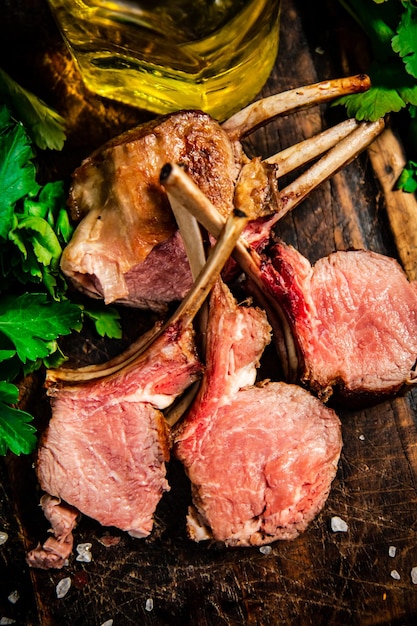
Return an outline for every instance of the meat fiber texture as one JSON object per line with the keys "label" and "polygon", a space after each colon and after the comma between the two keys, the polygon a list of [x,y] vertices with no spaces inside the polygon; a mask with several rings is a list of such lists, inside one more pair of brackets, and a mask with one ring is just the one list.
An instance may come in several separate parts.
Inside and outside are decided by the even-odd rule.
{"label": "meat fiber texture", "polygon": [[188,532],[195,541],[212,538],[231,546],[263,545],[279,539],[292,539],[303,531],[324,505],[337,470],[342,444],[340,421],[335,413],[301,387],[268,381],[254,387],[256,365],[270,337],[268,324],[263,312],[258,309],[239,307],[223,285],[221,290],[218,286],[212,297],[210,308],[211,313],[208,331],[207,366],[199,394],[189,413],[175,435],[174,453],[184,465],[192,484],[193,505],[188,515]]}
{"label": "meat fiber texture", "polygon": [[38,450],[37,473],[41,487],[47,493],[64,501],[105,526],[115,526],[137,537],[145,537],[152,531],[153,514],[162,495],[169,487],[166,478],[165,462],[169,456],[170,439],[165,420],[160,410],[168,405],[193,382],[198,378],[201,372],[201,365],[195,354],[192,331],[170,328],[152,344],[151,348],[132,364],[116,374],[77,385],[66,384],[49,389],[52,396],[52,418]]}
{"label": "meat fiber texture", "polygon": [[178,162],[184,165],[192,178],[223,215],[228,214],[233,203],[234,185],[239,172],[233,148],[226,133],[210,116],[198,111],[184,111],[166,116],[127,132],[106,144],[86,159],[74,173],[69,202],[74,217],[83,217],[71,241],[62,254],[61,269],[78,287],[90,296],[104,298],[106,303],[117,302],[159,310],[172,301],[182,299],[193,283],[187,258],[165,193],[159,182],[161,168],[168,162]]}
{"label": "meat fiber texture", "polygon": [[[318,394],[325,401],[334,393],[353,402],[377,399],[384,395],[390,395],[400,390],[412,374],[417,355],[417,291],[415,283],[410,283],[397,260],[367,250],[339,251],[321,259],[312,267],[308,260],[291,247],[284,244],[277,244],[271,251],[272,264],[280,275],[271,276],[270,286],[287,314],[302,357],[302,381]],[[264,278],[268,279],[266,269]]]}
{"label": "meat fiber texture", "polygon": [[114,302],[163,312],[169,303],[181,300],[192,286],[192,276],[183,242],[176,225],[166,194],[159,181],[161,169],[168,162],[179,162],[223,217],[228,216],[236,201],[253,220],[245,232],[246,240],[257,247],[263,245],[276,218],[278,195],[275,166],[266,164],[258,158],[249,161],[238,143],[232,142],[219,124],[208,115],[198,111],[181,111],[155,120],[121,135],[94,152],[74,173],[69,202],[73,218],[81,220],[61,259],[61,269],[77,288],[91,297],[102,298],[108,304]]}

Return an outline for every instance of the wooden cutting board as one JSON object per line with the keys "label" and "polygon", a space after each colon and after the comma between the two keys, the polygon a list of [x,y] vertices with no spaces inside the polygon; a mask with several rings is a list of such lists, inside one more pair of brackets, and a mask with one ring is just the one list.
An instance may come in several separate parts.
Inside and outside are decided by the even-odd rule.
{"label": "wooden cutting board", "polygon": [[[136,540],[117,530],[104,528],[84,517],[76,530],[75,543],[91,542],[92,562],[84,563],[72,558],[69,566],[60,571],[27,570],[25,551],[44,538],[48,527],[38,506],[40,495],[32,465],[33,459],[8,457],[0,466],[0,529],[9,533],[9,539],[0,549],[0,617],[14,618],[19,625],[99,626],[112,619],[114,626],[187,624],[202,626],[263,625],[406,625],[417,624],[417,585],[412,583],[411,570],[417,566],[417,462],[416,393],[412,388],[405,395],[363,410],[338,409],[343,425],[344,446],[336,479],[325,508],[302,536],[291,542],[275,542],[266,553],[257,548],[227,549],[215,543],[194,544],[187,539],[184,520],[190,497],[189,484],[178,464],[170,463],[169,478],[172,488],[158,507],[154,532],[147,540]],[[312,261],[337,249],[367,248],[399,258],[411,279],[417,278],[417,206],[414,198],[392,189],[403,162],[401,143],[395,127],[388,129],[371,148],[316,191],[280,223],[276,233]],[[58,35],[43,0],[5,4],[0,24],[3,66],[65,114],[70,118],[68,141],[61,155],[40,155],[44,177],[68,176],[74,167],[102,141],[150,115],[97,99],[85,92]],[[301,0],[283,0],[280,50],[277,62],[262,96],[346,73],[348,59],[339,46],[351,28],[330,3],[318,1],[307,7]],[[343,117],[344,111],[323,106],[280,119],[252,135],[247,149],[266,156],[315,133]],[[25,398],[42,423],[48,415],[48,404],[42,392],[42,380],[35,376]],[[56,598],[56,584],[68,576],[72,584],[65,598]],[[332,516],[340,516],[347,524],[347,532],[332,532],[330,524]],[[14,604],[7,597],[16,590],[20,597]]]}

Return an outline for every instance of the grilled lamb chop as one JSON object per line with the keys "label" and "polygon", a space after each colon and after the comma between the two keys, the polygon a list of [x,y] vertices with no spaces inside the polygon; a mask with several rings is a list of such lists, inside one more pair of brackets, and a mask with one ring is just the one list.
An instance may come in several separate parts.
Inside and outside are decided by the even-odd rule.
{"label": "grilled lamb chop", "polygon": [[233,201],[234,186],[239,172],[228,136],[212,118],[200,112],[190,111],[169,115],[127,132],[96,151],[75,171],[70,196],[70,204],[73,214],[83,218],[62,256],[61,267],[74,283],[90,296],[103,297],[106,303],[117,301],[160,311],[169,302],[182,299],[189,290],[192,284],[187,257],[165,194],[159,183],[159,173],[166,161],[171,159],[184,163],[195,181],[223,215],[229,214]]}
{"label": "grilled lamb chop", "polygon": [[[37,461],[37,473],[41,488],[49,494],[105,525],[115,526],[136,537],[145,537],[152,531],[154,511],[162,495],[169,487],[165,475],[165,462],[169,456],[170,443],[168,427],[161,410],[167,407],[201,375],[201,364],[195,349],[192,321],[210,291],[247,220],[241,212],[235,212],[229,217],[223,233],[188,296],[164,325],[159,324],[126,353],[107,363],[77,369],[49,370],[47,377],[48,391],[52,399],[52,417],[40,444]],[[48,543],[29,552],[28,563],[35,567],[62,567],[64,559],[51,559]],[[71,551],[72,542],[57,534],[55,539]],[[53,531],[60,532],[53,524]]]}
{"label": "grilled lamb chop", "polygon": [[266,382],[258,386],[253,386],[258,361],[270,337],[268,324],[262,310],[237,305],[224,283],[218,282],[211,297],[207,342],[207,366],[197,398],[175,434],[174,452],[184,465],[192,484],[193,506],[188,515],[188,532],[195,541],[212,538],[231,546],[261,545],[280,539],[292,539],[303,531],[324,505],[335,475],[342,445],[340,423],[335,413],[300,387],[283,383]]}
{"label": "grilled lamb chop", "polygon": [[[232,209],[236,185],[246,199],[245,212],[251,204],[253,224],[245,237],[255,245],[261,245],[279,216],[280,200],[277,187],[277,165],[272,157],[264,162],[259,159],[249,160],[242,150],[240,139],[257,127],[277,115],[329,100],[339,95],[367,90],[370,81],[365,75],[320,83],[297,89],[262,100],[248,107],[221,126],[209,116],[199,111],[183,111],[166,116],[127,132],[109,142],[88,157],[74,173],[69,202],[74,218],[82,218],[71,241],[62,255],[61,268],[77,287],[92,297],[104,298],[106,303],[115,302],[162,311],[170,302],[182,299],[192,284],[192,280],[186,255],[164,191],[159,182],[159,172],[166,162],[180,162],[222,215],[227,216]],[[306,152],[305,163],[352,131],[356,124],[352,121],[340,129],[339,134],[331,132],[328,139],[318,138],[311,149],[302,145]],[[296,185],[291,191],[293,207],[302,197]],[[276,158],[284,173],[282,159]]]}

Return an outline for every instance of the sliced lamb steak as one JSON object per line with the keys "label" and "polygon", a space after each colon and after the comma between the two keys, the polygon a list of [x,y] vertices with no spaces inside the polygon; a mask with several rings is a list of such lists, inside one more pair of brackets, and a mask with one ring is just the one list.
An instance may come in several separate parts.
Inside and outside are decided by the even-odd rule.
{"label": "sliced lamb steak", "polygon": [[380,399],[382,395],[397,393],[411,377],[417,356],[417,291],[415,283],[410,283],[399,264],[392,258],[369,251],[338,251],[320,260],[312,267],[307,259],[290,246],[280,243],[270,250],[271,263],[263,266],[263,279],[271,294],[277,298],[289,321],[299,348],[301,381],[326,401],[333,393],[353,402]]}
{"label": "sliced lamb steak", "polygon": [[40,443],[37,462],[37,472],[41,488],[51,495],[57,497],[105,525],[115,526],[139,538],[149,534],[152,528],[154,511],[164,491],[169,489],[165,474],[165,462],[169,457],[170,440],[167,426],[160,409],[165,408],[201,374],[201,365],[195,354],[192,329],[187,328],[178,332],[178,328],[169,328],[134,362],[112,375],[79,384],[55,385],[48,390],[52,398],[52,417],[46,432]]}
{"label": "sliced lamb steak", "polygon": [[182,462],[192,483],[193,505],[190,509],[188,524],[190,536],[197,541],[211,537],[232,546],[261,545],[279,539],[292,539],[302,532],[323,506],[335,475],[342,445],[340,423],[335,413],[299,386],[268,382],[255,386],[256,365],[270,337],[270,330],[263,312],[258,309],[238,306],[224,285],[218,285],[211,299],[207,351],[207,367],[199,393],[187,416],[175,434],[174,453]]}

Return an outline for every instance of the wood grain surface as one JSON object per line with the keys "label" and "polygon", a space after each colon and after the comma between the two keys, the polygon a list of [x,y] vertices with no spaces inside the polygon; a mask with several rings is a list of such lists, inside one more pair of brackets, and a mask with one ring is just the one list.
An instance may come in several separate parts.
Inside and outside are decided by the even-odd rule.
{"label": "wood grain surface", "polygon": [[[190,497],[189,484],[177,462],[170,463],[168,471],[172,490],[164,496],[157,510],[155,528],[148,540],[136,540],[115,529],[104,528],[84,517],[75,531],[75,543],[92,542],[92,563],[78,562],[73,555],[68,566],[60,571],[29,570],[25,563],[26,550],[45,538],[48,526],[38,505],[40,495],[30,458],[8,457],[0,466],[0,530],[8,532],[9,540],[0,547],[0,616],[14,619],[16,624],[51,626],[99,626],[112,619],[114,625],[266,626],[275,625],[411,625],[417,623],[417,585],[412,583],[411,570],[417,566],[417,463],[416,392],[412,388],[400,397],[356,412],[337,407],[343,426],[344,445],[337,476],[325,508],[302,536],[292,542],[275,542],[266,555],[257,548],[227,549],[215,543],[193,544],[186,536],[184,519]],[[415,198],[393,190],[404,156],[396,127],[391,128],[366,152],[324,184],[280,223],[276,234],[313,261],[337,249],[366,248],[398,258],[412,280],[417,277],[417,208]],[[98,99],[85,91],[60,39],[44,1],[3,2],[0,22],[2,66],[69,118],[69,139],[61,155],[40,155],[42,176],[46,178],[67,177],[86,155],[107,138],[147,118],[149,114]],[[346,49],[344,42],[352,27],[336,9],[334,2],[283,0],[280,49],[276,64],[262,96],[361,69],[350,54],[353,38]],[[343,110],[326,105],[279,119],[254,134],[247,143],[248,151],[266,156],[313,134],[344,117]],[[33,378],[23,400],[36,414],[40,430],[49,418],[49,408],[43,392],[41,375]],[[72,585],[65,598],[56,598],[56,584],[64,577],[70,577]],[[346,533],[331,531],[331,516],[340,516],[349,525]],[[7,597],[17,589],[20,598],[13,604]],[[94,340],[88,339],[89,352],[94,350]]]}

